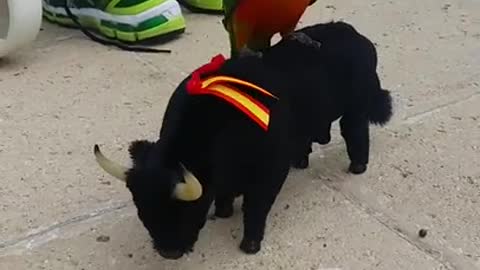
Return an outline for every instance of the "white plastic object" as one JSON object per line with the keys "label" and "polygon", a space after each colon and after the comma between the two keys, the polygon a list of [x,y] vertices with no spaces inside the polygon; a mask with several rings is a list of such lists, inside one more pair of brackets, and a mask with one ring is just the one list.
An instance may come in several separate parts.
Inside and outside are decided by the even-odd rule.
{"label": "white plastic object", "polygon": [[0,0],[0,57],[4,56],[11,52],[20,48],[34,41],[36,38],[40,30],[42,19],[42,0]]}

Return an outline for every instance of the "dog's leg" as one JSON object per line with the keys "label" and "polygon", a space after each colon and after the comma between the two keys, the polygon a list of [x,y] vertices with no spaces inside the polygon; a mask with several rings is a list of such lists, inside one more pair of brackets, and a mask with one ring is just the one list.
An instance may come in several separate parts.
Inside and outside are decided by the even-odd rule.
{"label": "dog's leg", "polygon": [[326,122],[328,123],[320,123],[316,128],[315,137],[314,141],[320,144],[324,145],[328,144],[331,140],[331,133],[330,135],[331,127],[331,122]]}
{"label": "dog's leg", "polygon": [[348,114],[343,116],[340,120],[341,135],[342,135],[346,143],[348,155],[351,161],[349,171],[354,174],[360,174],[364,173],[367,169],[367,165],[369,160],[369,123],[367,118],[357,114]]}
{"label": "dog's leg", "polygon": [[215,216],[221,218],[228,218],[232,216],[234,212],[233,206],[234,200],[234,195],[229,195],[231,196],[220,196],[216,197],[215,202]]}
{"label": "dog's leg", "polygon": [[297,169],[304,169],[308,168],[309,164],[309,156],[311,152],[312,154],[312,141],[309,136],[298,136],[297,141],[293,144],[295,145],[293,150],[292,151],[293,158],[291,163],[292,167],[296,168]]}

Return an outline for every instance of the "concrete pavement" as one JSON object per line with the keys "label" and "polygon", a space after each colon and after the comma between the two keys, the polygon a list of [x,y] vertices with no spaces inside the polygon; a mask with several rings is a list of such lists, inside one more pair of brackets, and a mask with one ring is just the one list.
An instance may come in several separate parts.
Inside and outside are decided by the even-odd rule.
{"label": "concrete pavement", "polygon": [[[210,221],[202,232],[194,253],[178,261],[165,261],[153,252],[146,231],[138,220],[128,192],[122,184],[102,172],[95,163],[92,153],[92,145],[99,142],[109,155],[124,162],[128,160],[126,151],[129,141],[140,138],[156,139],[168,97],[184,76],[219,52],[228,54],[227,37],[217,16],[185,13],[189,29],[180,39],[161,46],[173,49],[173,54],[135,54],[100,45],[91,41],[78,31],[62,28],[46,23],[37,41],[29,47],[0,62],[0,269],[313,269],[423,269],[480,269],[480,2],[472,0],[370,1],[327,0],[317,2],[305,15],[302,25],[333,19],[349,22],[378,45],[380,72],[384,87],[391,90],[395,100],[395,116],[387,128],[372,128],[371,163],[366,175],[354,176],[344,173],[349,162],[337,126],[332,133],[332,143],[325,147],[316,147],[309,170],[292,172],[272,211],[262,252],[255,256],[246,256],[237,249],[242,233],[241,215],[238,210],[232,219]],[[428,229],[426,238],[417,237],[420,228]]]}

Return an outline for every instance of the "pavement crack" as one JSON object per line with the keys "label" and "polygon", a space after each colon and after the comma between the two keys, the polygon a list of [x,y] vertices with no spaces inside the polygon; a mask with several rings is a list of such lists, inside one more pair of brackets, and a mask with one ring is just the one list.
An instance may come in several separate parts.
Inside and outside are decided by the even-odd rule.
{"label": "pavement crack", "polygon": [[48,227],[37,232],[28,234],[24,236],[1,242],[0,243],[0,251],[16,245],[22,242],[27,241],[31,241],[41,237],[55,230],[64,228],[70,225],[75,224],[93,219],[113,212],[119,210],[126,208],[132,203],[129,202],[123,202],[116,205],[98,209],[90,213],[73,217],[64,221],[54,224]]}
{"label": "pavement crack", "polygon": [[353,187],[349,186],[341,186],[341,184],[327,181],[321,181],[325,186],[330,189],[341,194],[357,208],[365,213],[387,229],[409,244],[428,256],[447,269],[455,270],[472,269],[477,268],[471,262],[467,261],[451,251],[445,248],[439,247],[436,248],[427,243],[418,240],[417,232],[407,228],[412,227],[411,225],[403,224],[400,221],[396,220],[377,207],[375,207],[375,203],[370,201],[375,197],[371,194],[363,195],[355,192]]}
{"label": "pavement crack", "polygon": [[446,108],[468,101],[477,97],[480,96],[480,92],[477,91],[463,98],[451,101],[437,106],[422,112],[421,112],[405,117],[401,123],[401,125],[407,124],[413,124],[417,122],[421,119],[432,114],[440,111]]}

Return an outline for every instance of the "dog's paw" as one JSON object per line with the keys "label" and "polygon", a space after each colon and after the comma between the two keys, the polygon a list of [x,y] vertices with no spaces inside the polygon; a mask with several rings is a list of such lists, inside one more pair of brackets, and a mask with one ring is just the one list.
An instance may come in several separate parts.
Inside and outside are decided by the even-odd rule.
{"label": "dog's paw", "polygon": [[367,169],[367,164],[357,164],[351,163],[349,167],[349,172],[355,174],[363,174]]}
{"label": "dog's paw", "polygon": [[252,255],[257,253],[260,251],[261,247],[261,243],[260,241],[250,240],[244,238],[241,243],[240,246],[240,248],[244,253]]}
{"label": "dog's paw", "polygon": [[309,167],[309,157],[307,156],[305,156],[293,161],[291,166],[297,169],[305,169]]}

